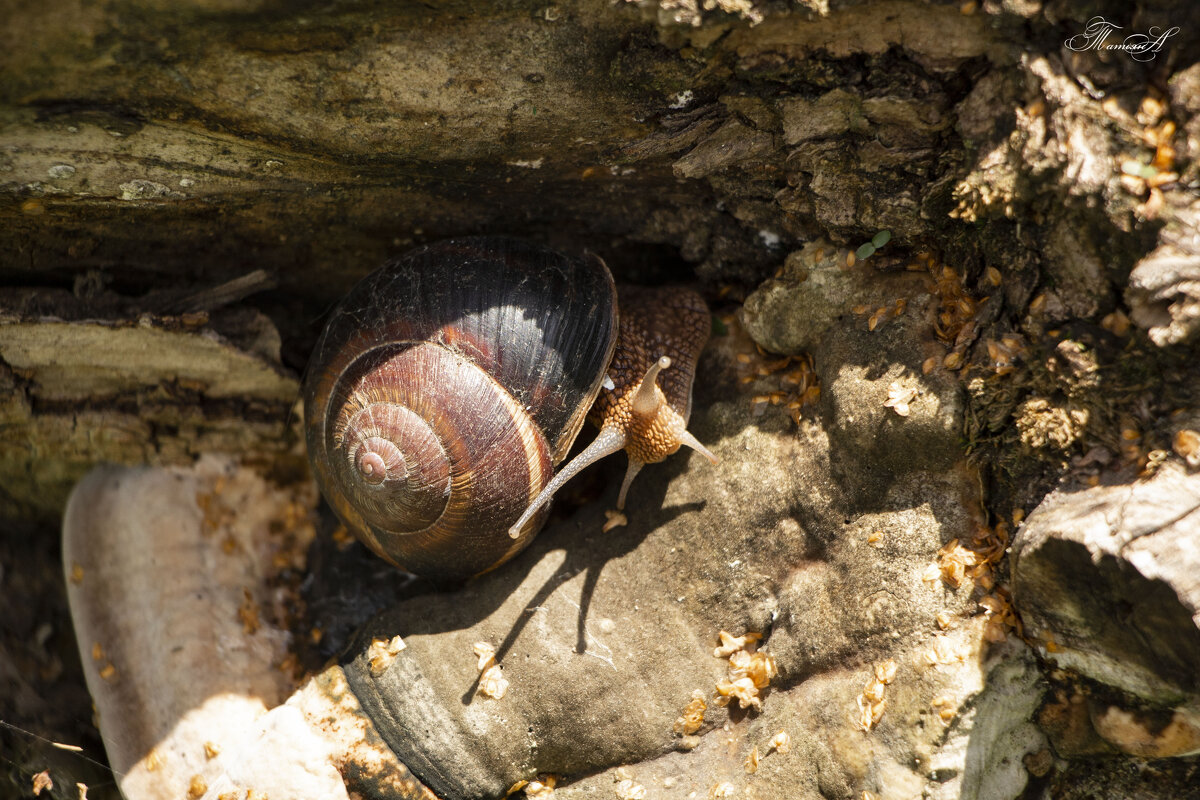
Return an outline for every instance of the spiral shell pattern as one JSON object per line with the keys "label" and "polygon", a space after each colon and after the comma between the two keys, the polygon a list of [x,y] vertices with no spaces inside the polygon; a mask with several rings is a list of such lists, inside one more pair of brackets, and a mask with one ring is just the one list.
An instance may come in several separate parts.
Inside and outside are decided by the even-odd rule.
{"label": "spiral shell pattern", "polygon": [[367,545],[391,562],[416,573],[445,578],[467,577],[497,566],[524,547],[545,519],[542,512],[513,540],[506,531],[552,476],[554,465],[565,456],[597,394],[614,347],[617,326],[615,291],[608,270],[598,258],[573,259],[530,243],[506,239],[462,239],[425,247],[391,262],[362,281],[339,306],[316,347],[305,382],[305,418],[310,457],[320,488],[338,515]]}

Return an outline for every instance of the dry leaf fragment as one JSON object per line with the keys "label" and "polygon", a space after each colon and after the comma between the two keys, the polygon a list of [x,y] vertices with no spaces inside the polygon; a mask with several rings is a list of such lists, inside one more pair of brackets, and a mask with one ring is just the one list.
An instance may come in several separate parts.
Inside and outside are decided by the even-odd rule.
{"label": "dry leaf fragment", "polygon": [[621,781],[616,785],[615,790],[617,797],[621,800],[644,800],[647,796],[645,787],[635,782],[631,779],[626,779]]}
{"label": "dry leaf fragment", "polygon": [[766,688],[778,672],[774,658],[768,654],[754,651],[762,634],[749,632],[740,637],[735,637],[723,630],[719,634],[722,644],[714,650],[714,656],[721,657],[725,655],[729,656],[728,678],[719,682],[716,687],[718,705],[727,705],[731,699],[737,700],[741,708],[752,707],[761,711],[760,690]]}
{"label": "dry leaf fragment", "polygon": [[203,776],[199,774],[194,774],[190,779],[187,791],[187,795],[188,800],[199,800],[208,790],[208,786]]}
{"label": "dry leaf fragment", "polygon": [[891,407],[899,416],[908,416],[910,412],[909,404],[918,395],[918,390],[914,387],[904,387],[899,381],[893,381],[888,388],[888,397],[884,404],[885,407]]}
{"label": "dry leaf fragment", "polygon": [[757,652],[752,655],[750,667],[746,670],[748,675],[759,689],[766,688],[774,677],[778,675],[777,665],[773,656],[761,652]]}
{"label": "dry leaf fragment", "polygon": [[989,615],[1000,613],[1003,609],[1004,604],[1002,600],[994,595],[986,595],[978,601],[978,605],[983,608],[985,612]]}
{"label": "dry leaf fragment", "polygon": [[858,710],[857,725],[861,730],[868,732],[879,722],[886,707],[885,686],[893,680],[898,667],[893,659],[879,664],[874,667],[872,676],[856,699]]}
{"label": "dry leaf fragment", "polygon": [[32,792],[34,796],[39,796],[43,790],[52,790],[54,785],[47,769],[33,775],[32,782]]}
{"label": "dry leaf fragment", "polygon": [[949,695],[939,695],[933,699],[931,703],[932,707],[938,710],[938,717],[944,722],[950,722],[957,714],[957,704],[954,698]]}
{"label": "dry leaf fragment", "polygon": [[503,677],[502,668],[497,664],[492,664],[481,674],[478,693],[493,699],[502,699],[508,691],[509,681]]}
{"label": "dry leaf fragment", "polygon": [[495,649],[489,642],[476,642],[473,646],[473,651],[477,657],[477,669],[482,672],[495,663]]}
{"label": "dry leaf fragment", "polygon": [[886,708],[886,700],[881,699],[877,702],[871,702],[861,693],[856,700],[859,712],[856,721],[858,728],[865,732],[870,732],[880,720]]}
{"label": "dry leaf fragment", "polygon": [[759,633],[749,632],[739,637],[735,637],[723,630],[719,632],[720,644],[714,651],[714,657],[720,658],[724,658],[728,657],[737,651],[742,650],[760,640],[762,635]]}
{"label": "dry leaf fragment", "polygon": [[675,722],[673,729],[676,733],[687,735],[693,734],[703,725],[705,712],[707,708],[704,692],[698,689],[692,693],[692,698],[684,710],[682,715]]}
{"label": "dry leaf fragment", "polygon": [[557,783],[557,777],[554,775],[545,775],[537,779],[529,781],[524,787],[526,798],[530,800],[538,799],[539,800],[552,797]]}
{"label": "dry leaf fragment", "polygon": [[374,638],[368,650],[369,663],[371,674],[376,677],[383,674],[391,665],[398,653],[407,647],[401,636],[397,635],[390,639]]}
{"label": "dry leaf fragment", "polygon": [[503,677],[502,668],[495,662],[495,648],[488,642],[480,641],[473,644],[473,651],[477,658],[477,667],[481,672],[477,691],[486,697],[500,699],[504,697],[509,687],[509,681]]}
{"label": "dry leaf fragment", "polygon": [[[961,545],[956,537],[949,542],[939,550],[937,565],[942,580],[948,585],[957,589],[962,583],[967,573],[967,568],[977,566],[980,562],[979,554]],[[922,578],[926,580],[929,573],[928,568]]]}
{"label": "dry leaf fragment", "polygon": [[1173,448],[1178,455],[1183,458],[1190,468],[1200,467],[1200,433],[1190,429],[1180,429],[1173,438]]}
{"label": "dry leaf fragment", "polygon": [[753,774],[757,771],[760,760],[759,752],[757,746],[754,746],[744,761],[744,769],[746,773]]}
{"label": "dry leaf fragment", "polygon": [[752,707],[760,711],[762,707],[758,689],[749,677],[744,677],[731,681],[723,680],[716,685],[716,690],[719,696],[718,700],[719,704],[727,704],[730,699],[736,699],[742,709]]}

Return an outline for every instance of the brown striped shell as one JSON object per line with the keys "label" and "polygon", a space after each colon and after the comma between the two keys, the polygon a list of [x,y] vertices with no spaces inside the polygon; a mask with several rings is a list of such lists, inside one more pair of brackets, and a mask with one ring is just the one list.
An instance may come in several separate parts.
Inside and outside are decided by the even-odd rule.
{"label": "brown striped shell", "polygon": [[615,289],[607,268],[597,257],[570,258],[535,244],[512,239],[476,238],[446,241],[418,249],[392,261],[360,282],[335,310],[314,352],[304,384],[305,418],[310,459],[321,490],[342,521],[381,557],[407,570],[434,577],[461,579],[501,564],[525,546],[545,519],[544,507],[522,524],[515,539],[508,531],[552,477],[554,466],[566,455],[599,390],[615,345],[617,326]]}

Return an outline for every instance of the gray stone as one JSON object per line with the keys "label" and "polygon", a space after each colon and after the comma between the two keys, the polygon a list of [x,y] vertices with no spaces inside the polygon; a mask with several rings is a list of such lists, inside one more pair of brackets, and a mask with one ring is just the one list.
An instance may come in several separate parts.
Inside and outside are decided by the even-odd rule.
{"label": "gray stone", "polygon": [[[720,402],[695,411],[693,429],[723,460],[715,467],[695,459],[682,474],[672,462],[644,470],[629,498],[629,526],[602,533],[604,501],[547,531],[519,558],[459,591],[411,599],[371,621],[350,653],[362,653],[370,640],[401,633],[408,646],[388,673],[374,677],[360,654],[345,664],[349,682],[401,760],[447,797],[491,796],[537,774],[590,775],[557,790],[564,798],[611,796],[624,780],[638,783],[653,797],[682,798],[727,789],[798,798],[902,790],[939,797],[1016,797],[1025,787],[1021,757],[1044,741],[1028,721],[1042,691],[1026,650],[1014,644],[985,662],[987,615],[971,616],[977,607],[970,579],[955,591],[928,575],[941,545],[970,538],[976,484],[958,464],[962,406],[952,377],[908,375],[921,389],[906,418],[883,404],[900,370],[919,374],[926,317],[915,313],[870,333],[862,320],[845,319],[814,354],[827,383],[817,418],[795,424],[776,409],[758,418],[746,400]],[[718,707],[713,690],[727,666],[712,654],[718,631],[766,633],[763,649],[777,660],[780,675],[764,695],[762,712]],[[478,671],[470,648],[478,640],[492,643],[511,687],[502,700],[475,694]],[[895,670],[881,718],[864,727],[861,700],[875,671],[890,661]],[[672,729],[695,691],[708,700],[704,724],[693,736]],[[700,373],[736,363],[733,335],[711,348]],[[790,753],[767,747],[780,730],[791,735]],[[757,749],[759,770],[749,773],[743,763]],[[879,460],[890,449],[908,454],[906,459]],[[943,632],[935,621],[940,612],[950,628]]]}
{"label": "gray stone", "polygon": [[792,354],[814,349],[839,319],[852,314],[854,309],[861,306],[872,311],[878,307],[892,307],[897,298],[918,295],[926,290],[921,278],[913,274],[877,274],[868,260],[846,267],[846,250],[824,241],[815,241],[790,254],[779,277],[767,280],[747,298],[741,313],[742,321],[750,335],[767,350],[778,353]]}

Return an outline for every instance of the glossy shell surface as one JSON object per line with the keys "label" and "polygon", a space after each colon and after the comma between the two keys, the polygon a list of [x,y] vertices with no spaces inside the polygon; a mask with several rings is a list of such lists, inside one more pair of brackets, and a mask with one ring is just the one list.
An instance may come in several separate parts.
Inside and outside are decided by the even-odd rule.
{"label": "glossy shell surface", "polygon": [[542,512],[513,541],[506,531],[550,478],[555,464],[565,456],[599,390],[615,345],[617,326],[615,288],[606,266],[596,257],[571,258],[535,244],[513,239],[476,238],[445,241],[418,249],[389,262],[359,283],[334,311],[310,361],[304,388],[306,432],[310,458],[320,489],[344,523],[372,549],[401,568],[432,577],[459,578],[477,574],[505,561],[527,544],[545,519]]}

